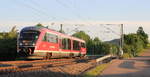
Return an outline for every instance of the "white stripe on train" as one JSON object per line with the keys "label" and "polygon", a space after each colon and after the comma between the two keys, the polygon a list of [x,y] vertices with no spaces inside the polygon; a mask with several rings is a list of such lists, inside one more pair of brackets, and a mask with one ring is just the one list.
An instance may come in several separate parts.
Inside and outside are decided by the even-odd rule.
{"label": "white stripe on train", "polygon": [[[40,50],[36,50],[33,52],[46,52],[59,53],[73,53],[78,54],[81,52],[68,52],[56,51],[52,51]],[[80,53],[82,54],[84,54],[84,53]]]}

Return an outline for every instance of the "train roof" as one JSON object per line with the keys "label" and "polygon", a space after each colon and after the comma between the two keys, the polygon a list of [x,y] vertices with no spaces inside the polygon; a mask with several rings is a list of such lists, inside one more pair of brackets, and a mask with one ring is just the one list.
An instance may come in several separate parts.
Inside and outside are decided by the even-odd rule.
{"label": "train roof", "polygon": [[22,31],[28,30],[32,30],[41,31],[46,30],[56,34],[62,36],[69,38],[71,38],[75,40],[81,41],[82,42],[86,42],[83,40],[72,36],[62,33],[61,33],[55,30],[44,27],[40,27],[32,26],[28,26],[30,27],[26,27],[21,30]]}

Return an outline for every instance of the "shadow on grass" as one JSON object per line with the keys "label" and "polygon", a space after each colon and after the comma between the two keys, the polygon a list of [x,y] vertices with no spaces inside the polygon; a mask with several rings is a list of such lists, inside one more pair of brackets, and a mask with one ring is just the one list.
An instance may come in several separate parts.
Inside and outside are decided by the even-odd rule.
{"label": "shadow on grass", "polygon": [[[120,68],[124,68],[131,69],[135,69],[134,64],[136,63],[133,61],[125,61],[119,65]],[[129,65],[131,66],[128,66]]]}

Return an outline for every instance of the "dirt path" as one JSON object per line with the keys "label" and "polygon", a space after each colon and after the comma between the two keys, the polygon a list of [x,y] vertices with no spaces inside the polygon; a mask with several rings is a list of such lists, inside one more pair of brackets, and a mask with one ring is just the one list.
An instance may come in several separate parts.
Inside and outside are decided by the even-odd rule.
{"label": "dirt path", "polygon": [[141,53],[141,56],[130,59],[122,60],[116,60],[112,62],[113,63],[108,66],[110,67],[108,67],[102,72],[101,76],[97,76],[100,77],[150,77],[150,49],[146,50],[142,55]]}

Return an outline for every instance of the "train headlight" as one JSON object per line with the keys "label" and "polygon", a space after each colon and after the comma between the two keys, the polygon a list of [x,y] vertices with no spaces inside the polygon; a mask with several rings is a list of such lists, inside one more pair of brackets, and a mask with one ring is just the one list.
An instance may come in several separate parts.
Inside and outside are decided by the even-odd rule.
{"label": "train headlight", "polygon": [[23,45],[21,42],[19,45]]}
{"label": "train headlight", "polygon": [[36,43],[31,44],[34,46],[35,44]]}
{"label": "train headlight", "polygon": [[17,50],[17,53],[21,52],[19,51],[21,50]]}

